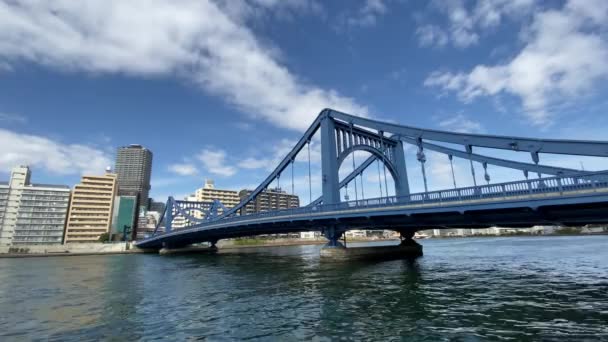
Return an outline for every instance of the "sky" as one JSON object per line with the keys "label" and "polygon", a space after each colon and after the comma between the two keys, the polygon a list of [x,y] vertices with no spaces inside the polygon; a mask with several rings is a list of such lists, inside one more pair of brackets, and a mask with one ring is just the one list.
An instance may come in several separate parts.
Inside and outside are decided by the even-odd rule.
{"label": "sky", "polygon": [[[257,186],[295,144],[322,109],[328,107],[356,115],[413,126],[451,131],[546,138],[608,140],[608,2],[601,0],[539,1],[531,0],[454,0],[440,1],[386,0],[331,1],[307,0],[85,0],[0,0],[0,179],[7,179],[11,168],[24,163],[31,167],[34,182],[74,185],[82,174],[100,174],[113,163],[117,147],[137,143],[145,146],[154,152],[151,196],[163,202],[169,195],[181,198],[201,187],[205,178],[215,179],[216,187],[238,190]],[[319,194],[319,145],[312,142],[313,194],[308,190],[308,159],[301,155],[294,167],[294,188],[304,203]],[[445,156],[429,154],[426,166],[431,190],[452,185],[451,170]],[[541,161],[571,168],[608,169],[606,161],[549,156]],[[408,147],[406,160],[412,191],[424,190],[414,149]],[[350,192],[350,197],[379,195],[378,171],[364,174],[366,194]],[[471,184],[470,171],[464,160],[455,161],[458,185]],[[508,171],[489,169],[493,180],[508,180]],[[291,192],[291,175],[287,172],[279,185]],[[483,171],[478,164],[478,182],[483,182]],[[341,175],[348,174],[350,164],[340,168]],[[357,165],[366,156],[355,154]]]}

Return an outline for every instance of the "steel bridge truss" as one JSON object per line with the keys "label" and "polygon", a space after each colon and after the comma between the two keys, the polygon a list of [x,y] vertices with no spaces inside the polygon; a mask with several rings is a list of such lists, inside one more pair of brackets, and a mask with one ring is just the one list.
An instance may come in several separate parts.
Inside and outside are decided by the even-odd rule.
{"label": "steel bridge truss", "polygon": [[[363,187],[363,172],[375,162],[391,175],[394,182],[394,198],[404,199],[411,198],[403,144],[413,145],[417,150],[416,156],[422,171],[425,191],[420,200],[429,199],[437,192],[429,192],[425,167],[427,150],[446,155],[452,169],[455,193],[463,193],[457,187],[453,166],[453,157],[468,160],[474,185],[466,190],[478,195],[487,190],[486,186],[477,185],[474,163],[481,164],[486,182],[490,184],[488,165],[492,165],[522,171],[527,182],[531,173],[537,173],[539,180],[536,187],[546,186],[541,175],[548,175],[558,180],[563,177],[589,178],[593,180],[596,174],[573,169],[540,164],[541,153],[597,157],[608,157],[608,141],[594,141],[541,139],[461,133],[417,128],[355,116],[326,108],[318,116],[292,149],[263,182],[245,198],[233,208],[227,209],[217,200],[211,206],[198,202],[176,201],[169,197],[164,215],[165,233],[172,231],[171,221],[177,214],[196,226],[219,222],[237,216],[244,207],[264,191],[275,181],[279,182],[281,176],[290,165],[293,183],[293,166],[299,153],[307,149],[309,161],[309,182],[310,178],[310,143],[316,133],[320,131],[322,188],[322,196],[309,203],[308,208],[322,205],[336,205],[340,203],[340,190],[352,184],[358,197],[357,184],[358,177]],[[528,153],[531,159],[529,163],[474,153],[475,148],[481,148]],[[350,161],[352,156],[352,171],[340,181],[338,173],[341,165]],[[355,165],[354,153],[358,151],[365,151],[372,155],[359,165]],[[333,242],[341,233],[328,226],[324,234]],[[385,175],[385,182],[386,198],[389,198]],[[161,219],[154,234],[160,229]],[[457,147],[442,146],[442,143]]]}

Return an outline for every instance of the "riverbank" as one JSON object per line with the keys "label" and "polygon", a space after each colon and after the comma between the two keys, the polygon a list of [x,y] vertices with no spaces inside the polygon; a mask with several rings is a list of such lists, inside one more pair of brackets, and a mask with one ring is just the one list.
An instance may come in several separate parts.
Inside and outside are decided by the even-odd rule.
{"label": "riverbank", "polygon": [[[77,244],[55,245],[37,245],[14,247],[4,247],[0,248],[0,258],[20,258],[43,257],[70,256],[108,255],[125,254],[155,253],[158,251],[150,251],[137,248],[134,244],[121,242],[122,243],[99,243]],[[324,238],[316,239],[251,239],[222,240],[216,246],[222,250],[229,250],[247,248],[274,247],[279,247],[303,245],[321,245],[328,242]],[[395,239],[354,239],[347,242],[398,241]]]}
{"label": "riverbank", "polygon": [[[21,258],[44,257],[69,256],[109,255],[128,254],[155,253],[158,251],[145,250],[135,247],[133,243],[101,243],[79,244],[55,245],[37,245],[14,247],[0,247],[0,258]],[[217,245],[220,251],[227,251],[239,249],[314,245],[323,245],[327,243],[327,240],[323,238],[313,239],[291,239],[287,238],[273,239],[249,238],[247,239],[221,240]],[[542,237],[585,236],[608,235],[608,233],[587,233],[585,234],[554,234],[532,235],[517,234],[507,235],[484,235],[431,237],[419,240],[436,239],[492,238],[503,237]],[[347,238],[346,243],[385,242],[399,242],[398,238],[379,239],[377,238]]]}
{"label": "riverbank", "polygon": [[44,257],[65,256],[105,255],[120,254],[146,253],[146,251],[136,248],[130,243],[95,243],[48,245],[28,245],[16,247],[0,247],[0,258]]}

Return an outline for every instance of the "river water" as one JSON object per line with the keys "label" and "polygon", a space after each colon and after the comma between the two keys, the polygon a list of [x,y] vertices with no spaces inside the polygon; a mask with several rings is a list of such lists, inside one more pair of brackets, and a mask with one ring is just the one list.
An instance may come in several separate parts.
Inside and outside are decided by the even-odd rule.
{"label": "river water", "polygon": [[61,341],[111,340],[116,341],[151,340],[265,340],[272,341],[352,339],[356,340],[461,341],[505,340],[608,341],[608,236],[542,237],[428,239],[423,241],[425,256],[414,261],[400,260],[377,262],[326,263],[319,260],[319,246],[299,246],[243,249],[217,255],[184,255],[180,256],[130,255],[0,259],[0,341],[46,340]]}

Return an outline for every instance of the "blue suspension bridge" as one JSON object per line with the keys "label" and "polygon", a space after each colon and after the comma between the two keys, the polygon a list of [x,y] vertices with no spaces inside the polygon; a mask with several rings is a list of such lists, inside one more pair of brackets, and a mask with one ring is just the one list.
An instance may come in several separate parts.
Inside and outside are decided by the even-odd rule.
{"label": "blue suspension bridge", "polygon": [[[528,227],[534,225],[578,225],[608,223],[608,171],[593,172],[540,164],[541,154],[555,154],[571,156],[608,157],[608,141],[555,140],[459,133],[417,128],[355,116],[325,108],[318,116],[293,148],[268,177],[242,201],[232,208],[226,208],[217,199],[211,204],[176,200],[170,197],[157,227],[152,235],[136,243],[137,247],[153,249],[185,247],[192,244],[208,242],[214,245],[221,239],[259,235],[311,231],[321,231],[328,241],[328,247],[337,246],[343,233],[352,229],[387,229],[399,232],[404,239],[411,239],[416,231],[427,229],[507,227]],[[305,206],[288,209],[247,214],[244,209],[291,167],[292,191],[293,193],[293,167],[299,152],[305,153],[308,158],[308,181],[311,177],[310,149],[311,141],[316,132],[320,132],[322,195]],[[446,155],[451,168],[453,188],[436,191],[428,191],[425,150]],[[421,168],[424,192],[411,193],[407,173],[404,145],[412,145],[417,151],[416,156]],[[378,166],[381,198],[363,198],[363,172],[375,162]],[[521,180],[503,183],[491,183],[487,165],[521,171]],[[458,187],[454,172],[453,158],[468,160],[474,186]],[[527,154],[532,158],[530,163],[473,152],[478,149],[494,151],[513,151]],[[355,187],[355,200],[340,201],[340,191],[350,185]],[[482,164],[486,184],[477,184],[474,163]],[[361,165],[355,166],[354,155],[358,150],[371,154]],[[339,170],[342,164],[349,163],[352,158],[352,171],[340,181]],[[191,225],[181,228],[173,227],[175,217],[186,219]],[[395,196],[388,196],[387,170],[393,180]],[[380,164],[384,173],[384,185],[380,177]]]}

